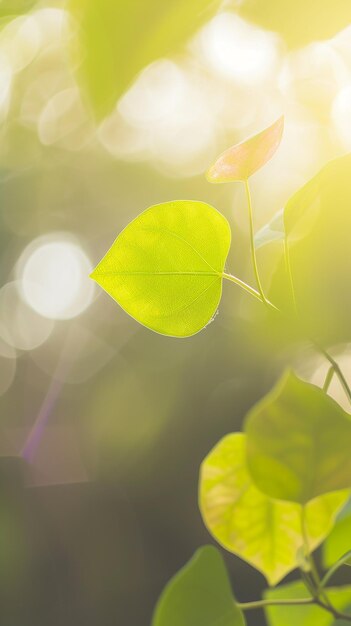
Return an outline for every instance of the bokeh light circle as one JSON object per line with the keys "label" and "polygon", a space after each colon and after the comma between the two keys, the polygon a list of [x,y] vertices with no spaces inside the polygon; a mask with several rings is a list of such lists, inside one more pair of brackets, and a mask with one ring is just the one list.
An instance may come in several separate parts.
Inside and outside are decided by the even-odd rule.
{"label": "bokeh light circle", "polygon": [[225,11],[216,15],[202,30],[200,34],[200,44],[204,58],[215,71],[230,79],[246,84],[258,84],[274,75],[279,61],[279,41],[276,35],[258,28],[240,18],[234,13]]}
{"label": "bokeh light circle", "polygon": [[22,297],[29,306],[40,315],[46,318],[61,320],[74,318],[86,310],[92,301],[94,292],[94,284],[89,278],[92,268],[90,261],[78,243],[71,238],[59,233],[45,237],[41,237],[30,244],[23,253],[18,263],[18,277],[20,281],[20,289]]}

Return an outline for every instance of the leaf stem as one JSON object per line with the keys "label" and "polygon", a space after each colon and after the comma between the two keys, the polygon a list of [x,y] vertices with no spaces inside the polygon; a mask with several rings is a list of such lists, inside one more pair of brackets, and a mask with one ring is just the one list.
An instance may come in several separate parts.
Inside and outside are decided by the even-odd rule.
{"label": "leaf stem", "polygon": [[334,371],[338,378],[350,403],[351,403],[351,389],[339,365],[335,360],[328,352],[325,348],[315,343],[315,347],[319,350],[320,353],[324,355],[331,365],[331,367]]}
{"label": "leaf stem", "polygon": [[334,615],[335,615],[335,610],[329,599],[327,594],[323,586],[313,557],[309,546],[309,542],[307,525],[306,514],[306,509],[307,508],[303,507],[301,513],[301,524],[304,547],[305,547],[305,555],[310,565],[311,572],[312,582],[314,586],[315,593],[313,596],[316,602]]}
{"label": "leaf stem", "polygon": [[237,277],[227,273],[223,273],[222,276],[226,279],[234,283],[239,286],[246,291],[251,295],[260,301],[263,302],[261,294],[255,289]]}
{"label": "leaf stem", "polygon": [[288,599],[266,600],[261,600],[245,603],[236,603],[236,606],[240,609],[244,611],[253,610],[263,608],[270,606],[293,606],[306,605],[310,605],[315,603],[314,598],[298,598],[296,599]]}
{"label": "leaf stem", "polygon": [[257,285],[261,298],[261,299],[265,304],[270,305],[265,296],[261,282],[259,274],[257,261],[254,240],[254,231],[253,214],[251,194],[248,179],[245,179],[244,183],[247,201],[248,209],[249,221],[250,239],[250,243],[252,263]]}
{"label": "leaf stem", "polygon": [[351,622],[351,615],[339,611],[330,604],[326,604],[318,598],[312,598],[281,599],[271,600],[261,600],[245,603],[235,603],[237,607],[244,612],[252,610],[263,609],[272,606],[301,606],[316,605],[333,615],[334,618],[346,620]]}
{"label": "leaf stem", "polygon": [[305,507],[302,507],[301,514],[301,527],[305,556],[309,565],[312,577],[312,580],[315,586],[315,589],[318,597],[321,584],[320,578],[310,549],[309,542],[307,526],[306,513]]}
{"label": "leaf stem", "polygon": [[343,620],[351,622],[351,614],[347,614],[339,611],[333,607],[330,603],[328,605],[324,604],[321,600],[315,599],[313,603],[319,606],[333,615],[335,619],[343,619]]}
{"label": "leaf stem", "polygon": [[[222,277],[238,285],[248,293],[269,307],[280,313],[283,312],[265,297],[261,283],[258,271],[254,242],[254,236],[253,217],[252,204],[250,190],[248,180],[244,180],[247,197],[250,227],[250,242],[253,266],[258,288],[258,291],[237,277],[223,272]],[[351,403],[351,389],[339,365],[326,349],[313,340],[310,340],[316,349],[328,360],[331,366],[328,372],[322,389],[327,392],[334,373],[338,378],[350,403]],[[297,305],[292,274],[287,238],[285,236],[284,243],[284,255],[291,288],[295,312],[297,315]]]}
{"label": "leaf stem", "polygon": [[230,274],[223,272],[222,277],[234,283],[239,286],[262,303],[266,304],[270,307],[279,312],[279,309],[271,302],[267,299],[263,300],[262,295],[255,289],[242,280],[237,277]]}
{"label": "leaf stem", "polygon": [[351,551],[348,552],[328,570],[321,582],[321,587],[325,587],[334,574],[344,565],[351,559]]}
{"label": "leaf stem", "polygon": [[334,368],[331,364],[330,368],[329,368],[324,382],[323,389],[324,392],[327,393],[332,380],[335,372]]}

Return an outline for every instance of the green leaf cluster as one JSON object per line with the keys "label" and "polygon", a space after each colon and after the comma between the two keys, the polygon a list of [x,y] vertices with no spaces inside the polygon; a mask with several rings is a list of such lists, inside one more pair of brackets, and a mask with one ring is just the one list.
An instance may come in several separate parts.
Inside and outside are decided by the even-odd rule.
{"label": "green leaf cluster", "polygon": [[[306,626],[316,622],[327,625],[341,619],[351,622],[351,588],[332,589],[326,586],[339,568],[350,563],[351,425],[351,416],[327,394],[332,375],[338,376],[346,394],[351,402],[351,389],[340,367],[324,345],[327,337],[342,335],[349,326],[351,300],[345,281],[351,262],[348,238],[351,200],[351,154],[330,163],[289,200],[283,211],[255,237],[249,178],[273,156],[281,140],[284,122],[281,118],[264,131],[221,154],[206,174],[210,183],[243,181],[247,194],[251,255],[256,284],[255,288],[224,270],[231,241],[231,232],[227,220],[207,203],[186,200],[169,202],[150,207],[126,227],[91,275],[130,315],[152,330],[167,335],[187,337],[201,330],[213,319],[220,301],[223,279],[235,284],[257,300],[283,325],[296,327],[297,332],[328,360],[330,367],[323,389],[301,380],[291,371],[287,371],[269,393],[249,411],[244,421],[244,432],[230,434],[220,441],[203,461],[200,472],[199,503],[204,523],[215,540],[224,548],[244,560],[263,574],[270,586],[275,586],[291,571],[299,569],[303,582],[267,592],[263,600],[241,605],[233,597],[221,557],[214,548],[203,548],[167,586],[156,609],[153,626],[242,626],[245,622],[242,611],[264,607],[271,626],[288,626],[299,621]],[[267,297],[262,285],[256,250],[283,239],[282,253]],[[324,541],[323,564],[327,571],[322,579],[314,561],[313,553]],[[320,283],[315,285],[321,257],[327,259]],[[338,320],[334,335],[329,329],[330,319]],[[321,254],[330,248],[331,256]]]}
{"label": "green leaf cluster", "polygon": [[[247,436],[241,432],[227,436],[215,446],[202,464],[200,479],[200,507],[205,524],[216,540],[225,548],[243,559],[262,572],[270,585],[275,585],[291,571],[299,566],[300,553],[303,546],[302,519],[302,505],[272,498],[258,488],[249,471],[247,461]],[[337,514],[348,498],[349,491],[327,495],[314,499],[305,507],[306,523],[309,546],[313,550],[323,541],[332,528]]]}

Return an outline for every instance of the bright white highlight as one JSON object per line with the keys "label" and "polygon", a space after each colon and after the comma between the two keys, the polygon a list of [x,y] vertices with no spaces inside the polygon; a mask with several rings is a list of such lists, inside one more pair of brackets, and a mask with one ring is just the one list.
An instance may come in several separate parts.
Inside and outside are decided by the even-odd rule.
{"label": "bright white highlight", "polygon": [[101,125],[99,133],[100,141],[108,151],[118,157],[141,160],[150,158],[156,166],[170,174],[189,176],[200,173],[208,166],[208,159],[214,158],[213,150],[216,121],[223,99],[208,81],[204,80],[192,66],[184,67],[172,61],[162,59],[150,65],[143,71],[120,101],[115,113]]}
{"label": "bright white highlight", "polygon": [[118,109],[126,121],[133,125],[144,127],[153,124],[167,122],[177,116],[177,111],[183,100],[187,87],[185,77],[183,71],[174,62],[167,60],[161,60],[152,64],[143,71],[136,81],[119,102]]}
{"label": "bright white highlight", "polygon": [[33,16],[26,16],[24,17],[19,17],[10,22],[2,31],[0,37],[0,52],[7,57],[13,72],[16,73],[22,70],[32,62],[38,53],[41,45],[41,35],[39,27],[36,20]]}
{"label": "bright white highlight", "polygon": [[94,288],[93,282],[88,278],[92,269],[91,264],[81,247],[71,240],[59,235],[57,237],[41,238],[33,242],[24,252],[19,263],[19,270],[21,285],[21,295],[30,307],[40,315],[50,319],[68,319],[78,316],[89,306],[93,298]]}
{"label": "bright white highlight", "polygon": [[264,31],[249,24],[233,13],[223,12],[215,17],[202,30],[200,40],[200,46],[206,61],[218,72],[228,78],[247,84],[254,84],[261,83],[272,75],[278,60],[278,41],[275,35]]}

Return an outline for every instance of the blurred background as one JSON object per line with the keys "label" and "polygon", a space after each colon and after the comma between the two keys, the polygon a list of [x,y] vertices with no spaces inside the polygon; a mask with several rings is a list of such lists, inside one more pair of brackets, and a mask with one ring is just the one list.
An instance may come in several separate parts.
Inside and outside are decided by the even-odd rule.
{"label": "blurred background", "polygon": [[[158,0],[80,0],[64,1],[0,0],[0,621],[7,626],[111,625],[148,626],[160,590],[201,544],[211,542],[196,506],[199,463],[222,435],[239,429],[247,409],[271,387],[288,357],[258,344],[244,296],[226,284],[218,317],[203,332],[185,341],[161,337],[139,326],[87,277],[123,227],[144,209],[157,202],[186,198],[207,201],[228,217],[234,237],[227,270],[252,282],[244,192],[241,185],[209,185],[203,174],[219,152],[285,115],[286,127],[282,145],[273,160],[251,180],[257,230],[262,227],[301,185],[316,173],[325,162],[351,150],[351,8],[349,0],[322,1],[262,0],[225,1],[174,0],[166,4]],[[265,580],[237,558],[226,555],[237,596],[243,601],[257,598]],[[317,382],[324,367],[306,352],[302,374]],[[248,624],[263,624],[259,615],[252,614]]]}

